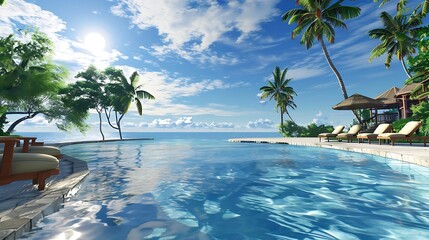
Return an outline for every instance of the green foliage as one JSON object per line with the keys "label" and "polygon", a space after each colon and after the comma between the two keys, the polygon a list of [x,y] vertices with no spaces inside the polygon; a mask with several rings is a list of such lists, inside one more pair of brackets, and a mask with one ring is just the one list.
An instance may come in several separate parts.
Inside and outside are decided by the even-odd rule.
{"label": "green foliage", "polygon": [[21,39],[24,40],[17,40],[14,35],[0,38],[0,102],[3,106],[7,106],[7,111],[5,115],[13,113],[24,115],[22,117],[13,122],[6,132],[11,133],[18,124],[41,113],[49,121],[55,120],[59,128],[64,130],[73,126],[82,131],[86,129],[84,121],[86,117],[79,108],[68,105],[62,101],[60,91],[66,87],[64,80],[68,75],[67,71],[64,67],[53,64],[50,59],[53,49],[53,45],[46,35],[37,31],[25,31]]}
{"label": "green foliage", "polygon": [[302,132],[306,129],[304,127],[300,126],[294,122],[289,120],[287,120],[284,124],[279,126],[279,130],[281,134],[285,137],[294,137],[301,136]]}
{"label": "green foliage", "polygon": [[[429,0],[423,0],[418,6],[417,8],[421,8],[422,9],[421,12],[422,16],[426,16],[429,11]],[[398,14],[402,14],[405,9],[406,3],[407,5],[408,0],[398,0],[397,7]],[[380,6],[380,7],[384,5],[386,3],[391,1],[389,0],[381,0]],[[374,2],[379,2],[380,0],[374,0]]]}
{"label": "green foliage", "polygon": [[310,0],[302,0],[297,2],[302,8],[292,9],[283,14],[282,19],[284,22],[288,21],[288,24],[297,23],[297,25],[292,32],[292,38],[301,34],[304,30],[300,43],[306,46],[307,49],[311,48],[315,39],[321,42],[324,37],[331,43],[335,43],[335,32],[334,27],[339,27],[347,29],[346,24],[341,20],[345,20],[357,17],[360,13],[360,8],[356,7],[340,5],[344,1],[338,1],[331,5],[330,6],[331,1],[329,0],[318,1]]}
{"label": "green foliage", "polygon": [[420,121],[421,120],[422,122],[421,133],[425,135],[425,136],[429,136],[429,102],[421,102],[420,104],[412,106],[411,109],[413,113],[413,118]]}
{"label": "green foliage", "polygon": [[417,83],[421,83],[413,90],[411,94],[412,98],[419,99],[429,94],[428,87],[429,89],[429,82],[427,81],[429,78],[429,26],[420,29],[419,32],[420,42],[419,40],[418,47],[419,51],[417,55],[408,58],[408,63],[410,67],[410,71],[413,72],[413,76],[411,78],[407,79],[406,84]]}
{"label": "green foliage", "polygon": [[405,66],[404,61],[405,58],[410,56],[415,53],[418,40],[414,38],[421,24],[423,23],[421,15],[417,14],[406,15],[398,14],[392,17],[388,12],[381,12],[380,17],[383,24],[384,28],[374,29],[369,31],[370,38],[375,39],[380,39],[381,43],[374,48],[371,52],[370,61],[385,54],[387,54],[385,62],[386,69],[390,67],[393,55],[396,55],[398,59],[402,62],[404,69],[408,76],[411,76],[408,70]]}
{"label": "green foliage", "polygon": [[297,124],[291,121],[286,121],[284,125],[279,127],[279,132],[285,137],[316,137],[321,133],[332,132],[334,129],[334,127],[330,125],[326,126],[322,124],[322,125],[318,126],[314,123],[312,123],[306,126],[307,127],[297,125]]}
{"label": "green foliage", "polygon": [[3,112],[1,115],[0,113],[0,136],[7,136],[10,134],[6,132],[2,129],[4,129],[4,125],[8,123],[6,116]]}

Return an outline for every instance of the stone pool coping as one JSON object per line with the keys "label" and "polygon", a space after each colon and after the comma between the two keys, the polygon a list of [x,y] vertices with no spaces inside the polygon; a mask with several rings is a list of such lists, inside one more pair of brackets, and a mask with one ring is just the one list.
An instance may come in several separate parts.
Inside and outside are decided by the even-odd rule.
{"label": "stone pool coping", "polygon": [[[81,182],[89,173],[87,162],[64,154],[60,162],[60,174],[52,177],[48,178],[45,191],[39,191],[32,185],[30,180],[17,181],[0,187],[0,240],[10,240],[19,238],[26,232],[32,231],[39,220],[48,215],[58,211],[62,208],[63,204],[79,190]],[[48,145],[61,147],[76,144],[98,143],[113,142],[122,140],[109,140],[101,141],[83,141],[59,143]],[[125,139],[121,141],[146,140],[154,140],[151,138],[140,138],[136,139]]]}
{"label": "stone pool coping", "polygon": [[290,138],[236,138],[227,140],[230,142],[253,143],[289,144],[290,145],[306,146],[327,148],[369,154],[398,160],[422,166],[429,167],[429,147],[424,147],[422,143],[414,143],[411,146],[407,143],[395,143],[394,146],[386,144],[379,145],[378,140],[370,144],[353,142],[351,143],[344,142],[346,141],[339,142],[335,140],[330,140],[330,143],[323,139],[320,143],[318,138],[306,137],[292,137]]}

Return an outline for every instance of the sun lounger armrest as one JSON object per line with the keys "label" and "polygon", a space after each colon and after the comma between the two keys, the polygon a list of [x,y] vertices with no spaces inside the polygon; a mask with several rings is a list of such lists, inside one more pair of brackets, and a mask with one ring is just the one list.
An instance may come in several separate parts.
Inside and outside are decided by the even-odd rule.
{"label": "sun lounger armrest", "polygon": [[14,145],[19,141],[17,138],[5,137],[0,137],[0,143],[4,143],[4,148],[2,160],[0,167],[0,177],[4,177],[12,175],[11,174],[12,168],[12,164],[14,149]]}

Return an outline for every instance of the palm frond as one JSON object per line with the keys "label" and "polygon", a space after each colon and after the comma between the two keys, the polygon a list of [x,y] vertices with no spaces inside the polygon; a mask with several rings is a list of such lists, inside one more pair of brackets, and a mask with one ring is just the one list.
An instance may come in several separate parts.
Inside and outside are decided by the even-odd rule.
{"label": "palm frond", "polygon": [[151,94],[148,92],[144,90],[137,90],[136,92],[137,98],[142,99],[155,99],[155,97]]}
{"label": "palm frond", "polygon": [[138,113],[141,117],[142,113],[142,104],[140,100],[138,100],[140,99],[136,97],[134,100],[136,102],[136,106],[138,111]]}

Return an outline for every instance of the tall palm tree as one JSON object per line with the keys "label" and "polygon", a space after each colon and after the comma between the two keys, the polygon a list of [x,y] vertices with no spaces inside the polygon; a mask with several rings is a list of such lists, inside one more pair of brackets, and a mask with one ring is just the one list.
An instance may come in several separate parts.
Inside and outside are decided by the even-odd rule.
{"label": "tall palm tree", "polygon": [[399,14],[392,17],[388,12],[383,12],[379,15],[385,28],[374,29],[369,31],[370,37],[380,39],[381,43],[374,48],[371,52],[370,61],[387,53],[385,64],[386,68],[390,67],[393,55],[396,55],[399,61],[401,61],[403,68],[410,79],[411,75],[405,64],[405,58],[410,56],[416,52],[416,46],[419,40],[415,35],[420,28],[419,27],[422,23],[422,19],[420,15],[414,13],[409,16]]}
{"label": "tall palm tree", "polygon": [[287,110],[288,107],[295,109],[297,105],[293,101],[293,96],[297,95],[293,88],[287,85],[293,79],[286,79],[287,69],[286,67],[282,72],[278,65],[273,72],[273,81],[268,81],[268,85],[260,88],[261,94],[261,100],[269,99],[270,100],[274,99],[276,102],[276,108],[280,110],[280,114],[281,120],[280,124],[283,126],[283,116],[286,112],[292,121],[293,121],[289,114]]}
{"label": "tall palm tree", "polygon": [[[326,46],[324,39],[333,44],[335,40],[335,31],[334,27],[340,27],[347,29],[346,24],[341,20],[345,20],[357,17],[360,13],[360,8],[351,6],[345,6],[341,5],[344,0],[340,0],[331,5],[332,0],[301,0],[296,2],[301,8],[292,9],[284,13],[282,16],[282,21],[288,21],[288,24],[296,23],[297,25],[292,32],[292,38],[303,33],[300,43],[306,46],[307,49],[311,48],[316,38],[320,42],[325,57],[330,67],[336,76],[345,100],[348,96],[342,77],[333,63]],[[356,113],[354,112],[356,118],[360,120]]]}
{"label": "tall palm tree", "polygon": [[[111,82],[107,85],[106,89],[109,94],[111,106],[110,110],[105,109],[106,116],[108,120],[109,125],[113,128],[119,130],[120,139],[122,139],[122,133],[120,123],[124,115],[127,113],[132,102],[135,102],[139,115],[142,115],[142,104],[140,99],[156,99],[153,95],[146,91],[142,89],[142,85],[138,85],[139,79],[139,74],[135,71],[130,77],[130,83],[124,75],[123,71],[121,70],[110,67],[105,70],[104,72]],[[110,120],[110,113],[112,109],[115,113],[115,118],[116,126],[113,125]]]}

